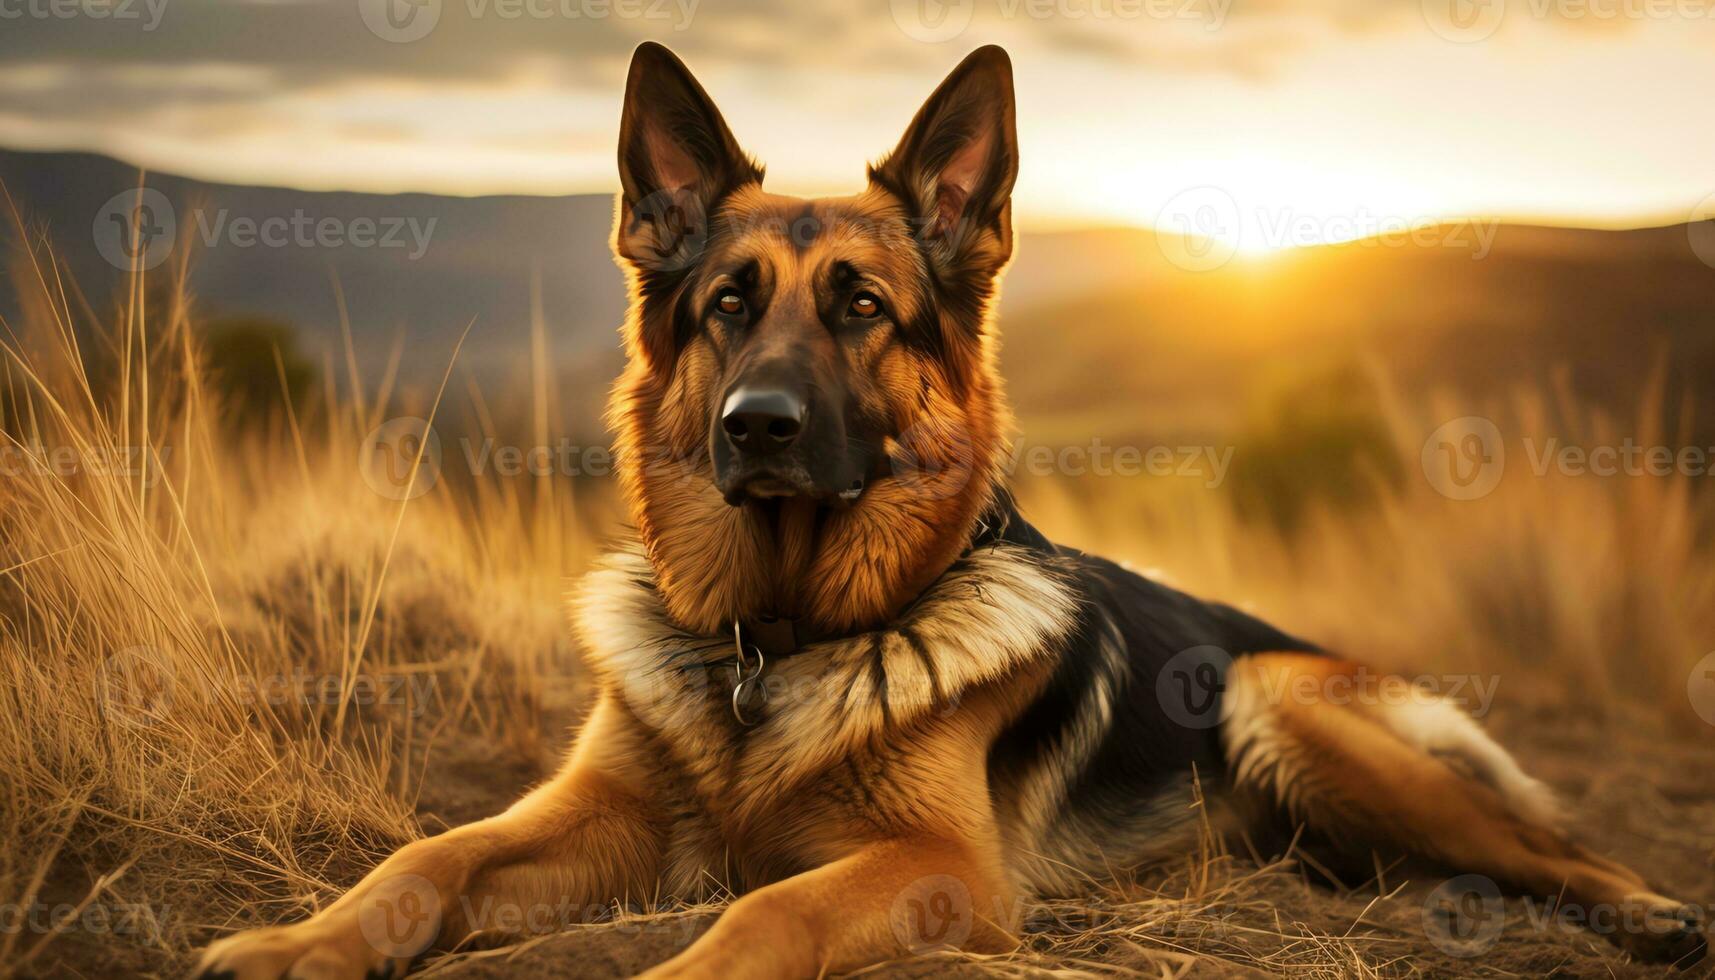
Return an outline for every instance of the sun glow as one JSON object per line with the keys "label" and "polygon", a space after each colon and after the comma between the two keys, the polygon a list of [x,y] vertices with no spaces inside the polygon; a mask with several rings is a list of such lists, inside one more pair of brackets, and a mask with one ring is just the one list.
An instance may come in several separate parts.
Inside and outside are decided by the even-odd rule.
{"label": "sun glow", "polygon": [[[1104,33],[1101,55],[1068,43],[1075,24],[978,16],[958,38],[960,48],[995,41],[1013,52],[1022,161],[1015,216],[1023,229],[1129,224],[1209,238],[1240,255],[1261,256],[1300,246],[1337,243],[1467,215],[1609,228],[1681,222],[1714,191],[1715,128],[1686,124],[1701,116],[1694,94],[1715,86],[1708,46],[1715,23],[1629,22],[1607,31],[1517,18],[1484,44],[1453,44],[1427,27],[1420,11],[1362,11],[1363,31],[1330,21],[1322,6],[1283,0],[1265,15],[1235,16],[1218,30],[1196,23]],[[30,97],[0,105],[0,144],[29,149],[84,149],[113,154],[143,167],[218,181],[381,192],[412,190],[447,194],[612,192],[617,100],[633,32],[579,24],[577,59],[506,22],[447,23],[435,37],[447,46],[390,50],[393,60],[328,61],[324,75],[301,71],[287,42],[279,45],[293,71],[271,71],[268,52],[247,61],[195,37],[200,20],[163,21],[180,43],[138,50],[201,51],[200,57],[118,64],[47,54],[0,68],[0,90]],[[835,21],[877,30],[831,31],[821,19],[764,21],[713,10],[675,39],[747,149],[769,164],[770,188],[791,194],[845,191],[862,180],[862,163],[886,151],[953,57],[952,46],[927,54],[873,11],[842,13]],[[873,37],[872,46],[823,45],[821,37]],[[770,50],[770,60],[730,54],[736,39],[744,51]],[[112,111],[112,92],[126,92],[125,112]],[[455,51],[452,63],[418,61]],[[718,32],[720,47],[697,43]]]}

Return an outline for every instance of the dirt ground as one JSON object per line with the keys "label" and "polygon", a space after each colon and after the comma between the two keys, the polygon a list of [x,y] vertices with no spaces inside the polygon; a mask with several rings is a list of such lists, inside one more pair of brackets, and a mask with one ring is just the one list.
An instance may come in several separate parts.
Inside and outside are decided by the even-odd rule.
{"label": "dirt ground", "polygon": [[[1251,861],[1235,859],[1221,871],[1230,893],[1208,906],[1140,895],[1136,903],[1110,899],[1096,905],[1107,921],[1090,929],[1085,915],[1074,928],[1056,926],[1051,909],[1030,918],[1044,922],[1015,956],[980,960],[943,953],[865,971],[866,977],[1130,975],[1216,977],[1260,976],[1609,977],[1715,977],[1715,965],[1707,961],[1682,973],[1630,963],[1601,936],[1546,920],[1543,904],[1508,899],[1502,926],[1485,918],[1467,950],[1445,940],[1447,927],[1425,917],[1425,907],[1446,876],[1430,875],[1411,880],[1384,874],[1380,890],[1374,881],[1337,888],[1311,869],[1299,866],[1261,873]],[[1669,736],[1637,734],[1633,723],[1514,713],[1489,720],[1490,729],[1519,755],[1528,769],[1556,787],[1575,815],[1576,836],[1640,870],[1664,892],[1707,908],[1715,906],[1715,732]],[[429,976],[465,979],[509,977],[623,977],[676,953],[715,920],[710,912],[687,912],[618,924],[583,926],[520,946],[458,956],[427,965]],[[528,773],[467,759],[443,770],[453,777],[421,805],[430,824],[468,819],[494,809],[528,781]]]}
{"label": "dirt ground", "polygon": [[[1198,978],[1285,975],[1309,977],[1715,977],[1710,960],[1682,972],[1630,963],[1600,935],[1544,921],[1543,905],[1507,899],[1502,919],[1483,918],[1468,948],[1446,940],[1446,926],[1424,912],[1445,875],[1383,873],[1381,882],[1347,882],[1343,889],[1302,863],[1267,870],[1235,857],[1213,867],[1214,882],[1199,901],[1186,899],[1182,881],[1158,881],[1159,893],[1137,890],[1081,904],[1071,916],[1065,908],[1035,908],[1023,950],[994,959],[938,954],[881,965],[862,975],[888,978],[925,977],[1142,975]],[[1644,872],[1662,891],[1708,909],[1715,906],[1715,734],[1644,735],[1636,724],[1514,712],[1489,720],[1489,727],[1568,802],[1579,838]],[[685,911],[607,924],[582,925],[517,946],[444,957],[421,965],[425,975],[460,980],[484,978],[625,977],[675,954],[715,921],[712,911]],[[553,745],[545,746],[540,765],[531,765],[454,742],[434,763],[418,808],[430,831],[484,816],[501,808],[551,766]],[[156,971],[160,965],[129,950],[96,948],[70,939],[40,964],[40,975],[97,977]]]}

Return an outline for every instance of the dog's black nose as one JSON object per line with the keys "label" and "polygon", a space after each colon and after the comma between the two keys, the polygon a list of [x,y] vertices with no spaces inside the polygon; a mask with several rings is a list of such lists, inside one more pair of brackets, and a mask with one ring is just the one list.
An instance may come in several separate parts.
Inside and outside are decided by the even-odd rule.
{"label": "dog's black nose", "polygon": [[743,453],[760,455],[778,452],[787,448],[796,440],[802,428],[805,414],[805,403],[801,397],[785,389],[772,387],[741,387],[730,393],[723,406],[722,427],[733,445]]}

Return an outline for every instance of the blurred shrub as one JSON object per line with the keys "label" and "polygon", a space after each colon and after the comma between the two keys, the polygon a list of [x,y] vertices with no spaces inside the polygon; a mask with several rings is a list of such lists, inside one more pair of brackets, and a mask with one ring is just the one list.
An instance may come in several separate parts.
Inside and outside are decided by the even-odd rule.
{"label": "blurred shrub", "polygon": [[315,365],[299,353],[296,333],[290,326],[270,319],[240,316],[212,320],[202,328],[202,353],[212,387],[220,396],[229,421],[241,426],[264,421],[289,403],[295,410],[303,408],[316,379]]}
{"label": "blurred shrub", "polygon": [[1238,434],[1230,478],[1234,504],[1242,519],[1266,522],[1285,531],[1297,528],[1312,508],[1340,511],[1366,508],[1376,502],[1384,490],[1397,488],[1404,476],[1404,466],[1383,418],[1374,384],[1355,368],[1342,368],[1315,378],[1295,381],[1268,398]]}

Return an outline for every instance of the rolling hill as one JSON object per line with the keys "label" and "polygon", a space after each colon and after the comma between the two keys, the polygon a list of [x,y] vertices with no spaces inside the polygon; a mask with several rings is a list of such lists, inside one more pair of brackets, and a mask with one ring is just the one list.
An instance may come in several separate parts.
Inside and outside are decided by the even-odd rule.
{"label": "rolling hill", "polygon": [[[1004,361],[1025,428],[1045,439],[1103,437],[1157,439],[1231,431],[1256,414],[1359,369],[1378,367],[1405,393],[1457,390],[1473,401],[1498,398],[1517,382],[1558,385],[1581,399],[1629,410],[1653,365],[1666,358],[1668,393],[1678,403],[1715,370],[1715,269],[1698,258],[1687,226],[1621,232],[1502,225],[1486,254],[1454,243],[1397,245],[1372,240],[1251,257],[1242,255],[1206,273],[1175,267],[1152,231],[1118,228],[1022,234],[1003,294]],[[616,333],[625,297],[607,247],[613,205],[607,195],[465,198],[318,192],[215,184],[151,173],[145,183],[163,195],[192,254],[191,285],[203,316],[259,316],[293,326],[311,351],[338,355],[340,299],[344,300],[361,365],[379,373],[393,344],[402,338],[405,384],[437,380],[459,331],[476,321],[462,364],[487,388],[505,389],[524,375],[535,280],[567,426],[584,437],[595,431],[596,407],[619,362]],[[124,278],[101,254],[115,196],[135,192],[140,174],[126,163],[90,154],[0,152],[0,178],[34,236],[48,235],[67,272],[97,310],[105,309]],[[1715,441],[1715,408],[1692,404],[1695,431]],[[16,316],[19,302],[10,282],[0,285],[0,314]],[[271,221],[274,241],[244,230]],[[337,234],[317,238],[323,221]]]}

